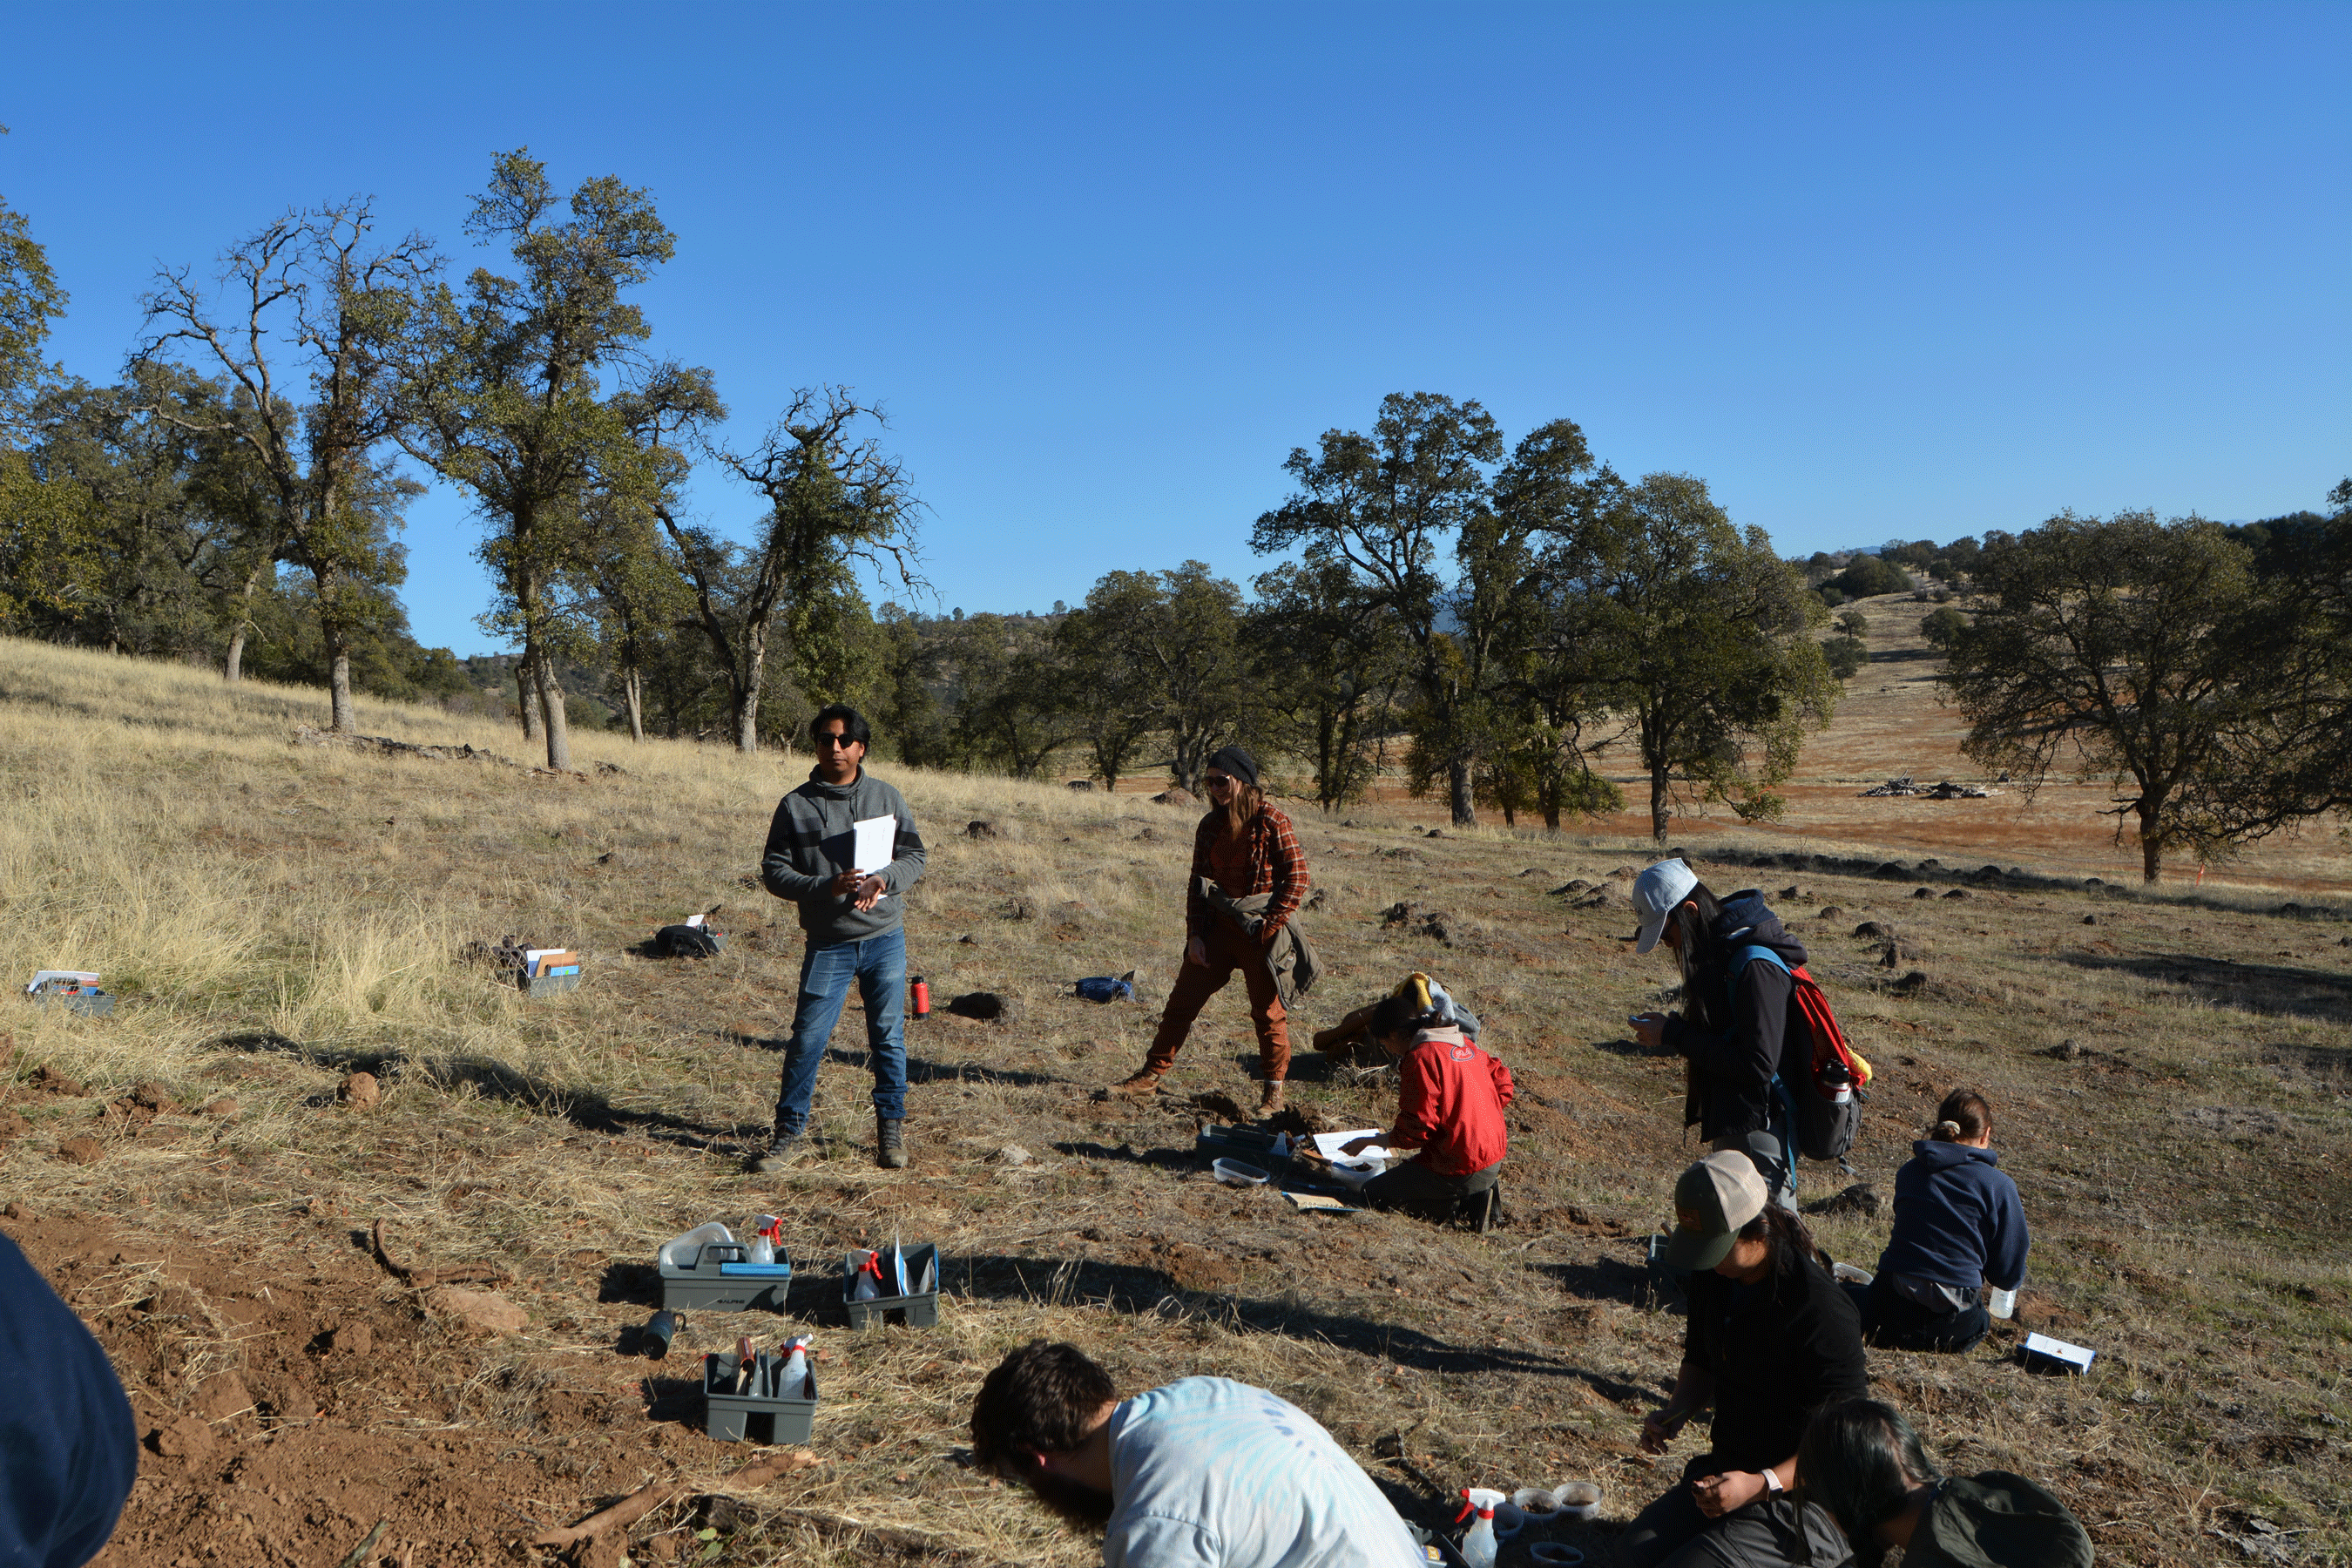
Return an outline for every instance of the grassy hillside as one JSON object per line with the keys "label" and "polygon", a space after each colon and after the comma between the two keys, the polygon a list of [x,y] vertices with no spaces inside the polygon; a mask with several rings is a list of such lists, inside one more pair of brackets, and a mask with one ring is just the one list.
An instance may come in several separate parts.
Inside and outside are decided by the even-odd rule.
{"label": "grassy hillside", "polygon": [[[106,1021],[4,1004],[15,1049],[0,1107],[0,1222],[102,1335],[153,1444],[107,1564],[334,1563],[384,1521],[377,1561],[431,1564],[530,1561],[511,1544],[659,1479],[699,1492],[634,1527],[632,1561],[701,1555],[708,1525],[720,1563],[1087,1563],[1094,1548],[959,1463],[971,1391],[1006,1347],[1041,1332],[1083,1343],[1132,1387],[1204,1372],[1264,1383],[1316,1413],[1395,1494],[1597,1479],[1609,1491],[1601,1525],[1559,1532],[1608,1563],[1614,1531],[1680,1469],[1634,1452],[1638,1423],[1673,1377],[1682,1322],[1654,1303],[1638,1260],[1684,1162],[1678,1063],[1643,1055],[1622,1019],[1670,996],[1667,963],[1630,954],[1626,873],[1652,857],[1641,839],[1481,830],[1431,838],[1424,806],[1297,815],[1323,905],[1309,917],[1329,973],[1297,1015],[1298,1039],[1420,967],[1461,991],[1518,1078],[1505,1229],[1483,1237],[1383,1215],[1322,1220],[1212,1184],[1190,1158],[1194,1125],[1248,1098],[1249,1031],[1238,994],[1215,1001],[1160,1104],[1137,1109],[1092,1098],[1138,1062],[1177,958],[1191,815],[1137,797],[894,769],[934,847],[908,917],[911,958],[939,998],[985,988],[1016,998],[1011,1020],[912,1025],[911,1171],[877,1172],[855,1003],[818,1088],[825,1159],[780,1179],[741,1175],[737,1155],[767,1124],[801,950],[788,910],[746,884],[774,804],[806,762],[579,735],[582,777],[298,744],[321,697],[23,643],[0,643],[0,972],[93,967],[121,999]],[[1962,1358],[1872,1352],[1874,1384],[1917,1418],[1951,1467],[2018,1468],[2064,1496],[2113,1563],[2212,1563],[2268,1520],[2304,1563],[2343,1560],[2352,1436],[2352,949],[2342,847],[2318,834],[2154,898],[2105,884],[2087,802],[1854,800],[1859,780],[1946,772],[1952,722],[1916,690],[1917,659],[1866,669],[1781,830],[1695,821],[1677,840],[1714,887],[1767,886],[1881,1078],[1854,1165],[1884,1194],[1935,1098],[1960,1082],[1984,1089],[2036,1233],[2021,1322],[2100,1351],[2092,1376],[2061,1383],[2014,1364],[2015,1325]],[[814,1468],[714,1505],[746,1453],[701,1437],[693,1356],[785,1321],[696,1314],[667,1363],[639,1353],[657,1242],[702,1220],[780,1212],[800,1272],[789,1308],[822,1349]],[[839,1304],[841,1251],[896,1235],[946,1249],[948,1298],[939,1329],[849,1334]],[[404,1264],[496,1263],[527,1324],[493,1336],[393,1278],[368,1251],[377,1219]],[[588,954],[580,991],[534,1005],[459,953],[511,933]],[[1393,1089],[1302,1055],[1293,1100],[1317,1124],[1384,1122]],[[362,702],[365,732],[526,757],[520,739],[423,710]],[[635,952],[655,927],[717,904],[729,951],[698,965]],[[1820,1216],[1825,1246],[1868,1264],[1885,1237],[1885,1215]],[[1064,982],[1138,967],[1146,1006],[1086,1005]],[[1441,913],[1444,938],[1381,917],[1400,900]],[[373,1108],[338,1096],[355,1068],[383,1086]],[[1887,653],[1904,650],[1891,603],[1868,605]],[[1856,1179],[1807,1165],[1807,1201]]]}

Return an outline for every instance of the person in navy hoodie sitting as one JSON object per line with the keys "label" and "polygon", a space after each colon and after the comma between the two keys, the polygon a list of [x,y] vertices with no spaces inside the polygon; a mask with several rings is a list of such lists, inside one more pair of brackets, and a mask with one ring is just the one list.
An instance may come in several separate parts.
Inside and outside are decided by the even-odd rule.
{"label": "person in navy hoodie sitting", "polygon": [[1929,1138],[1918,1141],[1895,1179],[1893,1231],[1870,1285],[1847,1287],[1856,1296],[1865,1340],[1889,1348],[1959,1352],[1973,1347],[1990,1330],[1990,1317],[1979,1299],[1982,1287],[2013,1293],[2023,1281],[2030,1238],[2017,1185],[1999,1166],[1991,1142],[1992,1114],[1981,1094],[1955,1089],[1941,1103]]}

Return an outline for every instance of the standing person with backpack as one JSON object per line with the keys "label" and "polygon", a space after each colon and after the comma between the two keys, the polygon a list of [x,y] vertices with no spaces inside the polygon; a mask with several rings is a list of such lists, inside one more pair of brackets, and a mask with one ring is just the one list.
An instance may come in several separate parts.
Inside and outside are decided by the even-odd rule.
{"label": "standing person with backpack", "polygon": [[[903,1136],[906,1086],[904,1014],[907,970],[902,894],[922,876],[927,849],[900,792],[863,770],[871,728],[856,709],[835,703],[818,710],[810,726],[818,758],[807,782],[782,799],[774,816],[761,863],[762,882],[772,895],[793,901],[807,940],[771,1141],[751,1164],[761,1173],[783,1170],[800,1156],[817,1072],[853,980],[858,987],[866,1018],[877,1121],[877,1163],[894,1170],[908,1163]],[[887,864],[877,867],[856,866],[856,823],[894,818]]]}
{"label": "standing person with backpack", "polygon": [[1856,1297],[1865,1339],[1892,1348],[1958,1353],[1974,1346],[1990,1330],[1990,1315],[1979,1297],[1982,1286],[2013,1293],[2023,1282],[2030,1239],[2017,1184],[1998,1167],[1998,1154],[1990,1148],[1992,1118],[1983,1096],[1963,1089],[1948,1094],[1938,1108],[1937,1123],[1895,1175],[1893,1231],[1868,1287],[1846,1287]]}
{"label": "standing person with backpack", "polygon": [[[1807,952],[1752,888],[1719,902],[1685,861],[1671,858],[1645,868],[1636,879],[1633,898],[1641,921],[1636,952],[1647,953],[1663,940],[1675,954],[1682,974],[1684,1010],[1671,1015],[1643,1014],[1631,1020],[1643,1047],[1670,1048],[1688,1060],[1685,1119],[1715,1150],[1737,1150],[1749,1156],[1779,1205],[1793,1205],[1800,1134],[1817,1158],[1840,1158],[1850,1145],[1858,1113],[1853,1102],[1816,1085],[1817,1029],[1835,1035],[1835,1024],[1803,968]],[[1832,1058],[1842,1073],[1849,1055],[1839,1049]],[[1805,1127],[1800,1128],[1798,1094],[1803,1094]]]}
{"label": "standing person with backpack", "polygon": [[1288,816],[1265,801],[1256,760],[1243,747],[1230,744],[1211,756],[1202,780],[1213,805],[1197,827],[1187,896],[1185,956],[1143,1066],[1108,1090],[1117,1096],[1147,1097],[1156,1093],[1202,1008],[1239,969],[1244,983],[1260,1049],[1261,1118],[1282,1110],[1289,1055],[1286,1000],[1311,988],[1316,965],[1312,950],[1291,923],[1309,888],[1306,859]]}

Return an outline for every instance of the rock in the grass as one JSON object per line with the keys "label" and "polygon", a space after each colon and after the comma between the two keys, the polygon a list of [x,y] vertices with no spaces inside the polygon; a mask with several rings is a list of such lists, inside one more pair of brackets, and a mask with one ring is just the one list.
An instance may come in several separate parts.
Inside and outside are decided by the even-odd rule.
{"label": "rock in the grass", "polygon": [[1932,889],[1923,886],[1916,889],[1913,895],[1914,900],[1932,899],[1937,896]]}
{"label": "rock in the grass", "polygon": [[1076,792],[1086,792],[1093,790],[1095,786],[1092,779],[1075,779],[1067,782],[1067,788]]}
{"label": "rock in the grass", "polygon": [[2076,1040],[2069,1038],[2047,1049],[2044,1054],[2055,1059],[2069,1061],[2081,1060],[2086,1054],[2085,1048]]}
{"label": "rock in the grass", "polygon": [[1323,886],[1318,885],[1311,889],[1301,907],[1307,910],[1321,910],[1327,904],[1327,889]]}
{"label": "rock in the grass", "polygon": [[1026,1149],[1017,1144],[1007,1144],[998,1151],[995,1157],[999,1163],[1008,1166],[1021,1166],[1031,1163],[1034,1158]]}
{"label": "rock in the grass", "polygon": [[176,1114],[181,1109],[179,1103],[160,1086],[151,1081],[142,1081],[134,1086],[131,1098],[139,1108],[160,1114]]}
{"label": "rock in the grass", "polygon": [[349,1322],[337,1328],[330,1334],[330,1342],[334,1351],[363,1356],[372,1352],[373,1346],[373,1328],[365,1322]]}
{"label": "rock in the grass", "polygon": [[987,820],[972,820],[968,823],[965,831],[967,837],[975,840],[992,839],[1000,837],[1000,831],[994,823]]}
{"label": "rock in the grass", "polygon": [[1832,904],[1822,908],[1819,912],[1819,918],[1825,921],[1835,921],[1843,919],[1846,913],[1842,907]]}
{"label": "rock in the grass", "polygon": [[1911,994],[1924,989],[1928,982],[1928,977],[1924,971],[1914,969],[1890,984],[1887,990],[1898,994]]}
{"label": "rock in the grass", "polygon": [[58,1147],[58,1157],[64,1162],[79,1165],[88,1165],[101,1158],[102,1147],[95,1138],[85,1135],[65,1140]]}
{"label": "rock in the grass", "polygon": [[529,1319],[525,1310],[499,1294],[442,1285],[425,1292],[425,1303],[432,1310],[495,1334],[514,1333],[527,1325]]}
{"label": "rock in the grass", "polygon": [[1945,900],[1966,900],[1971,896],[1967,889],[1959,888],[1954,888],[1947,890],[1942,896]]}
{"label": "rock in the grass", "polygon": [[207,1102],[202,1109],[202,1113],[230,1121],[237,1121],[241,1114],[240,1102],[232,1095],[221,1095]]}
{"label": "rock in the grass", "polygon": [[1884,1201],[1874,1186],[1864,1182],[1850,1185],[1835,1194],[1804,1205],[1804,1212],[1815,1215],[1853,1215],[1874,1217],[1883,1211]]}
{"label": "rock in the grass", "polygon": [[2087,926],[2095,926],[2099,923],[2096,914],[2086,914],[2083,919],[2082,923]]}
{"label": "rock in the grass", "polygon": [[1151,797],[1157,803],[1176,806],[1188,807],[1198,804],[1196,797],[1181,786],[1174,786]]}
{"label": "rock in the grass", "polygon": [[1866,940],[1873,939],[1883,940],[1893,936],[1892,929],[1880,921],[1866,921],[1857,925],[1851,933],[1854,938]]}
{"label": "rock in the grass", "polygon": [[1134,842],[1158,842],[1160,836],[1154,827],[1146,825],[1134,835]]}
{"label": "rock in the grass", "polygon": [[345,1079],[340,1091],[345,1102],[358,1108],[365,1109],[375,1106],[381,1100],[381,1086],[373,1074],[364,1071],[354,1071]]}
{"label": "rock in the grass", "polygon": [[1549,873],[1546,868],[1531,867],[1524,869],[1517,875],[1520,878],[1540,878],[1548,879]]}
{"label": "rock in the grass", "polygon": [[1434,839],[1442,839],[1448,836],[1439,828],[1432,828],[1425,833],[1424,837]]}

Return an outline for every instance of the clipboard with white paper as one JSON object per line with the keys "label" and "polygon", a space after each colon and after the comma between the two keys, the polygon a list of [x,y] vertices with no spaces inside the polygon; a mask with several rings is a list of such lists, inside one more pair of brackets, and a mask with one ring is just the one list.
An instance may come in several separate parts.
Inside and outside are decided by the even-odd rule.
{"label": "clipboard with white paper", "polygon": [[887,868],[892,862],[897,824],[895,816],[884,816],[855,822],[852,868],[863,874],[876,874]]}

